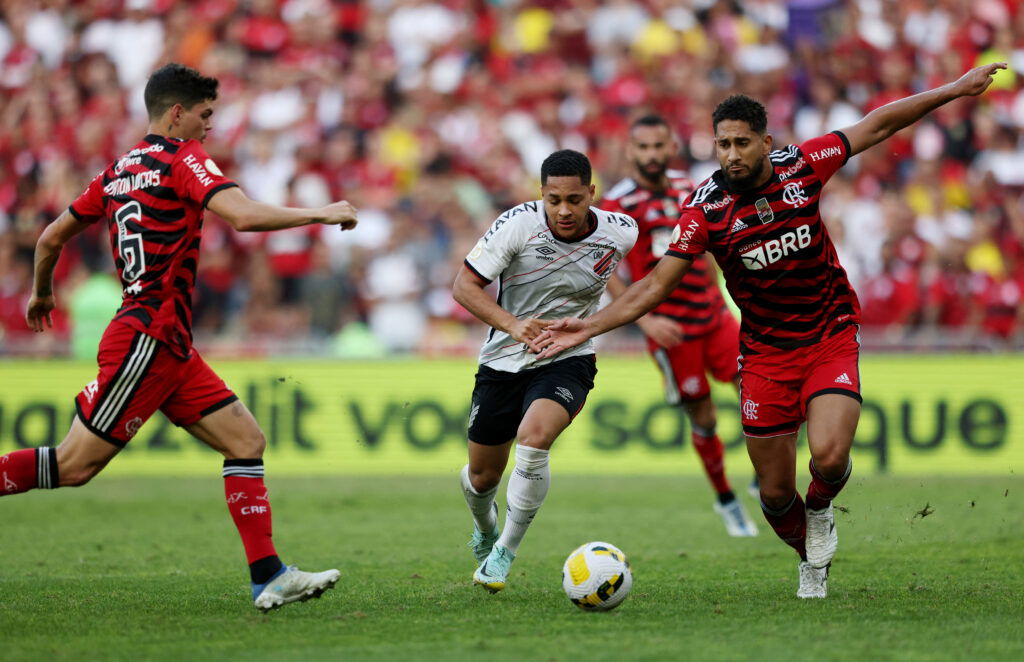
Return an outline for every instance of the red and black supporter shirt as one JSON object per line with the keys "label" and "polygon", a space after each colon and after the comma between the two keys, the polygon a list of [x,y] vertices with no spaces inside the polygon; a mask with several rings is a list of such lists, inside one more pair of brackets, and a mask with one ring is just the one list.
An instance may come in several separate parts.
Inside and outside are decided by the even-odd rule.
{"label": "red and black supporter shirt", "polygon": [[770,153],[772,176],[764,186],[750,191],[731,191],[720,169],[699,185],[687,200],[678,225],[678,234],[665,254],[690,260],[706,251],[710,251],[723,271],[729,292],[741,311],[741,352],[745,354],[769,353],[812,345],[859,321],[860,306],[820,216],[819,203],[823,186],[850,156],[850,146],[844,134],[835,132]]}
{"label": "red and black supporter shirt", "polygon": [[122,282],[124,301],[114,318],[164,343],[178,356],[186,359],[191,353],[192,291],[195,285],[204,207],[216,192],[237,185],[225,178],[197,140],[178,140],[150,134],[96,177],[81,196],[72,203],[68,210],[79,220],[88,223],[106,219],[116,268]]}
{"label": "red and black supporter shirt", "polygon": [[[680,172],[670,171],[670,183],[667,189],[658,191],[642,188],[634,178],[626,178],[611,188],[601,202],[601,208],[609,211],[627,214],[639,223],[639,236],[635,246],[626,256],[625,264],[633,281],[639,280],[648,274],[665,254],[671,242],[674,229],[678,226],[681,206],[693,189],[692,182]],[[713,274],[703,257],[695,257],[693,266],[670,295],[651,312],[675,320],[680,326],[685,339],[700,337],[712,331],[719,316],[728,310]]]}

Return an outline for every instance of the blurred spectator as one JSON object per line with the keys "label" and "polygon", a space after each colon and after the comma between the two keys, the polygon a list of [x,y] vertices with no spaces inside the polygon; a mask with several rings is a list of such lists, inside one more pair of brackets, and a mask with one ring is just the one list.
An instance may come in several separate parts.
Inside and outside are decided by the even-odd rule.
{"label": "blurred spectator", "polygon": [[[301,229],[256,238],[235,233],[211,215],[207,219],[195,300],[196,337],[222,351],[309,351],[363,356],[382,351],[474,351],[481,331],[449,297],[450,279],[469,246],[499,210],[538,195],[537,166],[550,151],[567,146],[588,153],[598,186],[626,174],[621,135],[632,116],[651,110],[665,115],[680,136],[680,162],[699,180],[716,168],[709,113],[726,94],[745,91],[767,103],[777,145],[849,126],[875,107],[959,75],[980,60],[1009,59],[1011,66],[984,97],[957,102],[855,159],[838,175],[823,202],[823,216],[863,303],[868,342],[944,344],[951,339],[975,347],[1024,346],[1024,34],[1024,8],[1014,0],[881,2],[877,0],[506,0],[205,0],[185,4],[162,0],[0,0],[0,306],[4,351],[61,351],[21,334],[32,247],[40,231],[145,125],[140,85],[153,68],[174,58],[220,78],[221,88],[207,149],[225,172],[262,200],[310,205],[344,197],[360,208],[360,227],[352,234]],[[105,248],[102,233],[87,233],[68,246],[57,273],[58,299],[82,277],[81,263]]]}

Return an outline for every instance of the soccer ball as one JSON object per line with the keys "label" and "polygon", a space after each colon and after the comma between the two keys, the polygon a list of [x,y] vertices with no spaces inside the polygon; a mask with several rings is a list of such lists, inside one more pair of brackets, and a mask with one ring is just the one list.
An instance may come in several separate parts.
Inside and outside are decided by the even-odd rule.
{"label": "soccer ball", "polygon": [[622,551],[613,545],[603,542],[589,542],[579,547],[570,554],[564,564],[562,576],[564,590],[572,603],[587,611],[604,611],[612,609],[622,603],[628,595],[632,586],[632,576],[628,559]]}

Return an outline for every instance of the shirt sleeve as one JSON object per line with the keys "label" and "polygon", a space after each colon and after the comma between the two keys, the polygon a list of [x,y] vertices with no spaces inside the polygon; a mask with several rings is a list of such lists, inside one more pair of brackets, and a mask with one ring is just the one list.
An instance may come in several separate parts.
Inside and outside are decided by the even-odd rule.
{"label": "shirt sleeve", "polygon": [[102,184],[102,173],[100,173],[90,183],[84,192],[75,200],[71,204],[67,210],[78,220],[85,223],[93,223],[105,217]]}
{"label": "shirt sleeve", "polygon": [[672,238],[666,254],[674,257],[692,260],[708,249],[708,241],[707,224],[702,212],[696,207],[689,206],[683,208],[678,224],[673,232]]}
{"label": "shirt sleeve", "polygon": [[818,177],[823,183],[828,181],[849,159],[851,150],[847,137],[840,131],[834,131],[826,135],[811,139],[803,143],[799,147]]}
{"label": "shirt sleeve", "polygon": [[525,232],[529,224],[522,218],[508,217],[509,211],[494,221],[490,228],[465,258],[465,265],[479,277],[489,283],[499,276],[526,244],[527,237]]}
{"label": "shirt sleeve", "polygon": [[225,177],[213,160],[205,151],[198,141],[192,140],[184,143],[172,167],[172,180],[176,191],[183,200],[191,200],[205,207],[213,195],[221,190],[236,186],[235,182]]}

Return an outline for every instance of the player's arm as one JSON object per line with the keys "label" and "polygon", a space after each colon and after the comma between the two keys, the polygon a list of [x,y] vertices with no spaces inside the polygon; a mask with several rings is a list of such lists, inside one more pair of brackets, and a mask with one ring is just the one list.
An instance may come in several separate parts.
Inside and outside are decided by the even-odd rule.
{"label": "player's arm", "polygon": [[498,305],[484,288],[489,284],[463,264],[460,269],[453,285],[453,298],[480,320],[492,327],[508,334],[517,341],[526,343],[538,335],[550,322],[534,318],[520,320]]}
{"label": "player's arm", "polygon": [[[636,324],[648,338],[663,348],[671,348],[683,341],[683,335],[679,325],[674,321],[664,316],[652,313],[647,313],[636,320]],[[628,288],[627,283],[617,274],[613,274],[607,285],[607,291],[613,300],[618,299]]]}
{"label": "player's arm", "polygon": [[609,305],[594,315],[585,319],[567,318],[555,322],[529,344],[532,351],[538,352],[541,359],[556,355],[593,337],[638,319],[668,297],[692,266],[692,259],[667,254],[647,276],[631,285]]}
{"label": "player's arm", "polygon": [[36,243],[34,272],[32,292],[26,310],[26,321],[29,328],[38,333],[53,326],[51,312],[56,305],[53,289],[53,273],[64,245],[74,237],[88,228],[89,224],[79,220],[66,209],[55,221],[46,226]]}
{"label": "player's arm", "polygon": [[856,124],[841,130],[849,142],[851,156],[859,153],[886,139],[900,130],[916,122],[934,109],[960,97],[978,95],[985,91],[993,81],[992,75],[999,69],[1006,69],[1006,63],[999,62],[986,65],[972,69],[955,81],[931,90],[892,102],[874,110]]}
{"label": "player's arm", "polygon": [[251,199],[237,187],[232,186],[218,191],[212,195],[207,203],[207,208],[223,218],[238,231],[268,231],[315,224],[340,225],[342,230],[351,230],[357,226],[357,209],[346,201],[341,201],[316,209],[284,207],[259,202]]}

